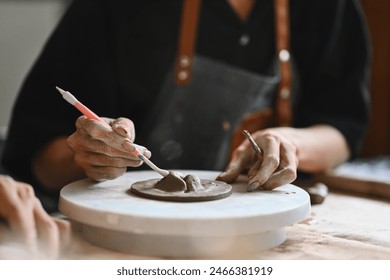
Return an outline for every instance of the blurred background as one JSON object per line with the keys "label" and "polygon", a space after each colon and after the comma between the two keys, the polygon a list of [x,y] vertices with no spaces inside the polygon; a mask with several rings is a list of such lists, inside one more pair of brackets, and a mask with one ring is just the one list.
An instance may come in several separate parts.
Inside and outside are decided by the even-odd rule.
{"label": "blurred background", "polygon": [[368,23],[372,41],[373,47],[372,90],[372,119],[368,134],[362,152],[362,157],[382,155],[383,154],[390,155],[390,0],[361,0]]}
{"label": "blurred background", "polygon": [[45,42],[65,10],[71,1],[69,0],[0,0],[0,139],[5,137],[7,126],[9,122],[13,104],[19,89],[24,78],[40,52]]}
{"label": "blurred background", "polygon": [[[23,80],[51,32],[72,0],[0,0],[0,141],[4,138],[15,98]],[[372,107],[373,113],[370,127],[361,156],[365,157],[390,154],[390,22],[390,0],[361,0],[366,14],[373,45],[372,99]]]}

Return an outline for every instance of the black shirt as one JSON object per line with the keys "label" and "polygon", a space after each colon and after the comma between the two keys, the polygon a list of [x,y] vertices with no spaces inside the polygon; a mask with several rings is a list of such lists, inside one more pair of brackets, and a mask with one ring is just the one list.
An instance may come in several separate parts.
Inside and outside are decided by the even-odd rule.
{"label": "black shirt", "polygon": [[[135,123],[136,130],[142,128],[146,115],[158,92],[166,74],[172,65],[177,49],[182,0],[145,0],[139,1],[117,0],[75,0],[45,46],[41,54],[24,82],[14,108],[7,142],[2,160],[9,172],[19,179],[31,183],[39,189],[39,185],[32,174],[31,168],[32,158],[45,145],[58,136],[69,135],[75,131],[74,123],[80,113],[61,98],[54,86],[59,86],[72,92],[76,97],[99,115],[113,118],[128,117]],[[369,118],[369,84],[370,44],[359,0],[291,0],[290,9],[291,31],[291,48],[300,90],[294,114],[294,127],[304,127],[319,123],[332,125],[342,133],[348,142],[353,158],[357,155]],[[226,0],[203,0],[196,49],[196,53],[259,73],[266,72],[275,55],[274,9],[272,0],[257,1],[247,23],[240,21]]]}

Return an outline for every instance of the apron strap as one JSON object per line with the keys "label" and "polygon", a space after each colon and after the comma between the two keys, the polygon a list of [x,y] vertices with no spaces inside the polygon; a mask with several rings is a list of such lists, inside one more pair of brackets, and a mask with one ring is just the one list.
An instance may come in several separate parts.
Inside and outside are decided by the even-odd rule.
{"label": "apron strap", "polygon": [[[281,79],[276,104],[276,112],[277,124],[281,126],[290,126],[292,123],[291,100],[292,88],[292,70],[290,50],[289,6],[289,0],[274,0],[275,12],[276,46],[280,69],[280,75]],[[196,39],[201,2],[201,0],[184,0],[182,12],[181,25],[179,40],[178,53],[176,59],[176,67],[175,78],[176,84],[183,85],[188,84],[191,80],[191,70]]]}
{"label": "apron strap", "polygon": [[183,85],[188,84],[191,80],[191,69],[193,60],[194,48],[196,40],[197,30],[198,25],[200,8],[201,4],[201,0],[184,0],[182,11],[181,27],[179,40],[178,53],[176,59],[176,65],[175,78],[176,84]]}
{"label": "apron strap", "polygon": [[290,126],[292,123],[291,100],[292,86],[292,70],[290,50],[290,39],[289,16],[289,0],[274,0],[275,6],[276,47],[278,56],[281,80],[280,79],[279,90],[277,98],[277,104],[276,108],[277,112],[277,123],[281,126]]}

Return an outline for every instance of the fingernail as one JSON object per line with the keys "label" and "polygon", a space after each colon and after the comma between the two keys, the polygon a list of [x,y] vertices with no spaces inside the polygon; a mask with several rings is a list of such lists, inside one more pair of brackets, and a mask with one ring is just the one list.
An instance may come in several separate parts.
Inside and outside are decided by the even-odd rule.
{"label": "fingernail", "polygon": [[122,126],[117,124],[116,126],[115,124],[115,129],[120,130],[125,134],[127,135],[128,133],[127,129]]}
{"label": "fingernail", "polygon": [[126,151],[133,152],[135,149],[134,145],[128,141],[124,141],[123,143],[123,147]]}
{"label": "fingernail", "polygon": [[147,150],[144,150],[143,154],[147,157],[151,157],[152,154],[150,150],[146,149]]}
{"label": "fingernail", "polygon": [[259,181],[254,181],[256,182],[253,182],[248,185],[247,191],[250,192],[260,187],[260,185],[261,185]]}

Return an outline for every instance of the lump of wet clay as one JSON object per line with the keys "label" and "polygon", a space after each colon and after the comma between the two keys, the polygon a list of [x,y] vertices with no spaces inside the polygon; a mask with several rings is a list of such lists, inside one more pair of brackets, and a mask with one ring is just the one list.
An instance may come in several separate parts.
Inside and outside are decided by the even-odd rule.
{"label": "lump of wet clay", "polygon": [[186,193],[190,192],[203,191],[205,188],[202,184],[200,179],[190,174],[186,175],[184,178],[179,175],[172,172],[171,172],[167,176],[156,182],[154,188],[167,192],[172,192],[183,191]]}
{"label": "lump of wet clay", "polygon": [[168,175],[164,177],[160,180],[155,183],[154,188],[158,189],[165,192],[174,192],[185,191],[187,187],[186,182],[179,173],[171,171]]}
{"label": "lump of wet clay", "polygon": [[136,182],[131,186],[130,191],[132,193],[146,198],[160,200],[186,202],[202,201],[215,200],[227,197],[232,193],[232,186],[221,181],[202,180],[195,176],[190,174],[183,177],[180,173],[171,171],[167,176],[159,180],[158,179],[154,179]]}

